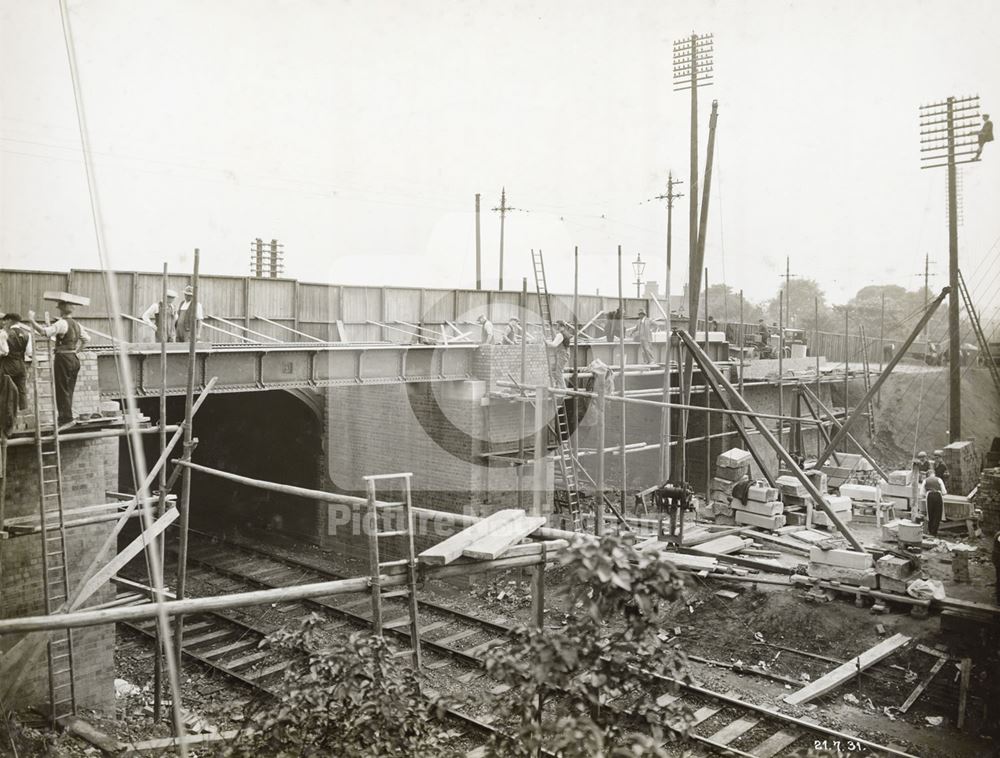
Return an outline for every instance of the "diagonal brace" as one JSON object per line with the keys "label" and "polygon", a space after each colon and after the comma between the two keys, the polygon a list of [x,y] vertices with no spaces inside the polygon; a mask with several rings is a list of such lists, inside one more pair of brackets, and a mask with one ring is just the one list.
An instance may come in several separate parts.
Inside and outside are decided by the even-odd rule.
{"label": "diagonal brace", "polygon": [[[778,457],[805,488],[816,504],[828,517],[856,551],[864,552],[863,546],[827,503],[823,495],[802,470],[788,452],[778,441],[761,419],[753,415],[748,417],[759,433],[774,450]],[[677,334],[704,373],[712,375],[718,383],[730,393],[735,404],[743,410],[752,413],[752,409],[745,400],[722,374],[709,357],[686,331],[678,329]]]}
{"label": "diagonal brace", "polygon": [[862,412],[888,378],[894,368],[901,360],[950,291],[950,287],[945,287],[935,300],[930,304],[912,332],[904,342],[863,398],[856,406],[854,412],[848,415],[843,424],[817,459],[815,464],[817,468],[825,462],[832,452],[847,436],[853,426],[862,416]]}

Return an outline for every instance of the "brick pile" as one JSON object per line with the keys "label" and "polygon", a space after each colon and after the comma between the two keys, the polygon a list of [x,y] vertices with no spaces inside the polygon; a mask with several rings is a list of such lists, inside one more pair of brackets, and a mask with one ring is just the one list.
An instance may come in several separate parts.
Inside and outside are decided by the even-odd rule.
{"label": "brick pile", "polygon": [[1000,530],[1000,467],[983,469],[980,477],[978,489],[973,501],[975,505],[982,513],[982,519],[981,523],[983,531],[990,534]]}
{"label": "brick pile", "polygon": [[973,441],[966,440],[952,443],[943,448],[944,460],[948,468],[948,490],[950,494],[966,495],[974,489],[979,479],[980,460]]}

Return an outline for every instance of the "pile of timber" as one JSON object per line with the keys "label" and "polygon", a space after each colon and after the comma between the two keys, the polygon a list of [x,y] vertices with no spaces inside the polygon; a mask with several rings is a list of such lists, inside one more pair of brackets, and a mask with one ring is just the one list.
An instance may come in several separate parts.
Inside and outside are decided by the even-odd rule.
{"label": "pile of timber", "polygon": [[784,505],[779,496],[778,490],[770,486],[765,481],[758,481],[749,486],[747,493],[747,500],[745,504],[738,498],[732,498],[730,502],[736,524],[750,526],[770,531],[774,531],[784,526],[786,521],[784,514]]}
{"label": "pile of timber", "polygon": [[[712,517],[722,516],[724,521],[733,516],[731,505],[733,488],[737,483],[749,480],[752,456],[749,452],[736,448],[721,453],[717,458],[714,476],[712,480],[709,502]],[[729,523],[738,523],[734,521]]]}
{"label": "pile of timber", "polygon": [[473,560],[495,560],[509,553],[520,542],[545,524],[546,518],[527,516],[523,510],[513,509],[506,509],[494,513],[420,553],[418,557],[419,561],[428,565],[446,565],[462,557]]}
{"label": "pile of timber", "polygon": [[943,448],[944,460],[948,468],[948,483],[947,488],[950,493],[960,495],[967,495],[978,485],[980,469],[980,460],[973,441],[967,440],[951,443]]}

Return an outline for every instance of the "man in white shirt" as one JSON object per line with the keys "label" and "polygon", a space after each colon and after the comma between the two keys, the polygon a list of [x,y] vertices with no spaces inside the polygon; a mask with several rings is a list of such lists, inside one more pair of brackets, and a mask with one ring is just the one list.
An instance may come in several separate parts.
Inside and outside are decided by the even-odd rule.
{"label": "man in white shirt", "polygon": [[194,292],[192,286],[188,285],[184,290],[184,299],[178,307],[176,322],[176,338],[178,342],[188,342],[192,337],[197,342],[199,338],[204,314],[201,302],[198,302],[194,315],[190,311]]}
{"label": "man in white shirt", "polygon": [[481,329],[481,338],[480,343],[484,345],[495,344],[494,327],[491,321],[485,316],[480,316],[478,319]]}
{"label": "man in white shirt", "polygon": [[[161,329],[165,331],[166,341],[174,341],[176,335],[175,328],[175,322],[177,315],[176,301],[177,295],[176,291],[168,289],[166,306],[161,309],[161,302],[157,301],[150,305],[140,317],[143,321],[153,328],[156,341],[161,341]],[[161,319],[161,310],[164,314]]]}
{"label": "man in white shirt", "polygon": [[51,325],[44,326],[37,323],[34,311],[28,311],[28,320],[37,333],[55,339],[55,343],[53,367],[58,415],[58,424],[62,426],[74,422],[73,399],[77,378],[80,368],[79,352],[90,339],[88,333],[71,317],[76,305],[60,300],[56,306],[61,317]]}

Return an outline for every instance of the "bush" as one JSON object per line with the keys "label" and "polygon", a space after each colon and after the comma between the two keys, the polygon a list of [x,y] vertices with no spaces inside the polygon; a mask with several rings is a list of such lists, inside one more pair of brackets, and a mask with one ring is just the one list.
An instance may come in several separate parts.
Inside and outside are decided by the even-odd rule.
{"label": "bush", "polygon": [[346,758],[440,758],[459,754],[447,747],[448,740],[443,722],[445,707],[439,702],[432,702],[421,694],[418,676],[398,658],[394,659],[385,640],[360,631],[318,650],[317,632],[322,619],[314,614],[296,631],[279,630],[263,643],[298,656],[300,660],[287,670],[278,703],[268,703],[251,716],[248,731],[226,749],[226,755],[235,758],[260,758],[264,756],[342,756]]}
{"label": "bush", "polygon": [[[579,539],[561,560],[578,586],[573,598],[575,612],[562,628],[540,630],[523,626],[513,629],[511,644],[487,654],[486,669],[496,678],[513,688],[490,705],[517,723],[517,742],[499,741],[492,745],[493,756],[536,756],[543,747],[562,756],[666,755],[659,745],[667,739],[683,735],[689,723],[687,713],[676,707],[658,707],[653,692],[664,690],[660,675],[686,681],[686,660],[683,653],[667,644],[655,621],[660,608],[678,598],[684,581],[673,565],[652,553],[644,555],[615,535],[604,536],[600,541]],[[629,710],[645,723],[652,736],[624,732],[619,714],[607,706],[608,702],[637,686],[640,698]],[[544,704],[553,695],[568,700],[569,714],[548,722],[542,717]]]}

